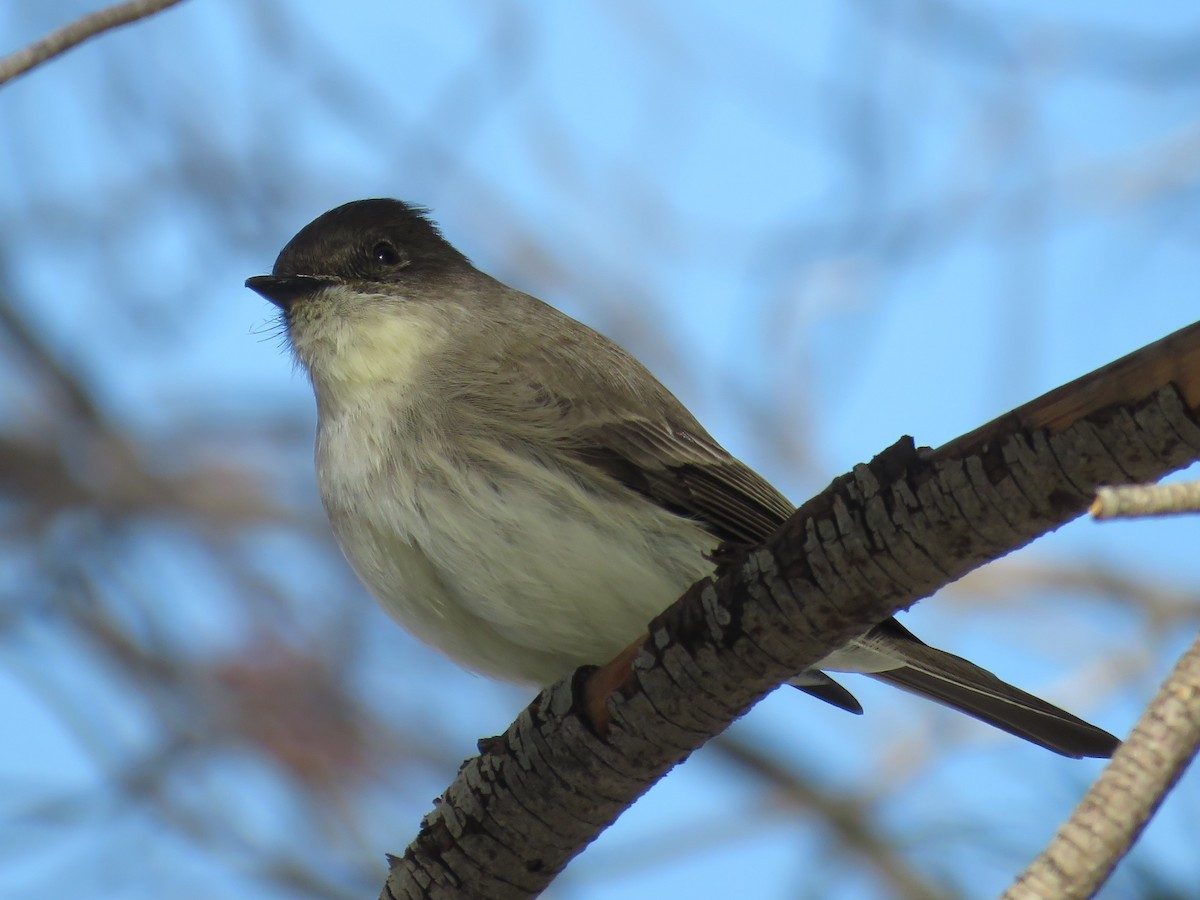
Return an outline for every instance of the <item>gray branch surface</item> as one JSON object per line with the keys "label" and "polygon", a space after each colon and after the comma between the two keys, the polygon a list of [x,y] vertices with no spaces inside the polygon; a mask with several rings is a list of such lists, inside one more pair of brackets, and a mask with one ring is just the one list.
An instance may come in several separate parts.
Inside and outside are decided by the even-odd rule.
{"label": "gray branch surface", "polygon": [[1093,896],[1105,882],[1118,861],[1128,852],[1158,807],[1200,749],[1200,637],[1186,651],[1111,762],[1049,844],[1004,894],[1002,900],[1082,900]]}
{"label": "gray branch surface", "polygon": [[866,465],[860,465],[801,507],[773,538],[694,586],[649,626],[649,638],[634,662],[631,675],[609,698],[610,725],[602,736],[592,730],[581,701],[587,670],[539,694],[503,735],[485,742],[436,804],[402,857],[394,857],[382,898],[484,897],[502,900],[537,896],[564,866],[662,776],[782,682],[873,624],[1085,512],[1099,484],[1151,481],[1200,457],[1200,325],[1193,326],[1046,396],[936,451],[919,451],[905,438]]}

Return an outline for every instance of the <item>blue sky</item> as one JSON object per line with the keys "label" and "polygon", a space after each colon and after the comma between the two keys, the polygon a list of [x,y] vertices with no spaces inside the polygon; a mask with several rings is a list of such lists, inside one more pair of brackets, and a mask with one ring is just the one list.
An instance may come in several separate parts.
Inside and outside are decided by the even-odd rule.
{"label": "blue sky", "polygon": [[[269,269],[282,243],[319,212],[354,198],[391,195],[429,205],[449,238],[483,269],[606,332],[648,363],[721,441],[798,501],[905,434],[933,446],[1196,319],[1200,68],[1184,51],[1200,24],[1193,5],[886,3],[352,3],[192,1],[155,19],[97,39],[0,90],[0,261],[7,294],[161,472],[212,460],[243,463],[300,515],[314,515],[311,394],[273,336],[271,312],[241,281]],[[262,762],[235,750],[207,755],[178,787],[182,806],[236,822],[226,844],[199,846],[178,822],[123,807],[110,776],[160,734],[148,685],[107,677],[61,633],[54,615],[28,611],[28,574],[73,544],[70,520],[33,546],[13,538],[0,563],[10,613],[0,650],[0,710],[11,738],[0,744],[0,779],[32,806],[56,799],[87,811],[56,830],[29,824],[0,863],[0,895],[43,897],[57,873],[127,845],[146,848],[143,868],[104,863],[101,896],[152,897],[187,872],[201,896],[287,897],[253,871],[304,806]],[[1069,810],[1099,765],[1063,760],[861,679],[852,685],[868,712],[860,720],[780,691],[732,730],[822,786],[861,799],[915,870],[970,897],[995,895]],[[1158,628],[1136,596],[1104,596],[1085,576],[1114,574],[1185,600],[1200,593],[1194,521],[1073,525],[918,607],[905,621],[924,637],[1122,734],[1195,629],[1195,613]],[[225,534],[226,548],[282,597],[277,627],[291,639],[345,626],[363,643],[347,676],[366,706],[434,724],[447,756],[414,775],[402,766],[353,798],[360,826],[331,824],[329,878],[357,886],[358,863],[400,850],[475,738],[504,729],[528,695],[460,672],[392,627],[338,561],[326,536],[281,524]],[[704,752],[671,775],[571,866],[554,890],[559,897],[876,897],[881,882],[847,862],[827,829],[715,752]],[[112,597],[143,596],[154,616],[122,620],[133,634],[160,633],[198,664],[247,640],[246,598],[218,577],[187,531],[153,523],[132,537],[102,583]],[[1118,878],[1146,868],[1183,887],[1200,878],[1187,838],[1200,798],[1187,775]],[[1,423],[8,434],[36,434],[50,415],[39,388],[15,364],[0,368]],[[17,48],[94,5],[62,1],[0,10],[1,51]],[[271,450],[224,436],[268,418],[297,432]],[[162,450],[185,422],[196,423],[188,453]]]}

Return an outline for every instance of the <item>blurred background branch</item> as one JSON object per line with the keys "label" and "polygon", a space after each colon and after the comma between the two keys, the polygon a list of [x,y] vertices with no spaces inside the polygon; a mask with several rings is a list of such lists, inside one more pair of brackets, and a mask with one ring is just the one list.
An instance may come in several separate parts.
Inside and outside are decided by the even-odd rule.
{"label": "blurred background branch", "polygon": [[[1124,10],[935,2],[775,4],[681,11],[670,3],[328,4],[204,0],[89,42],[0,90],[0,371],[0,707],[9,735],[0,748],[0,896],[55,897],[64,872],[86,869],[97,894],[143,897],[186,881],[199,896],[351,897],[369,892],[478,737],[504,728],[529,694],[467,675],[411,640],[374,608],[333,547],[314,491],[311,396],[286,360],[270,310],[242,287],[305,221],[350,198],[392,195],[430,205],[451,240],[485,269],[601,329],[648,362],[723,442],[799,501],[906,432],[930,446],[1195,319],[1200,171],[1198,13],[1185,5]],[[860,682],[861,719],[780,692],[655,789],[555,882],[553,896],[957,897],[996,894],[1057,826],[1097,770],[1030,749],[970,721]],[[1073,525],[917,608],[920,634],[1122,734],[1200,620],[1193,522]],[[1200,813],[1195,777],[1189,774],[1115,877],[1110,896],[1185,896],[1200,877],[1184,825]],[[76,0],[0,10],[6,52],[17,50],[96,6]]]}
{"label": "blurred background branch", "polygon": [[101,9],[74,21],[20,50],[0,59],[0,85],[61,54],[87,40],[114,28],[131,23],[155,14],[182,1],[180,0],[130,0]]}

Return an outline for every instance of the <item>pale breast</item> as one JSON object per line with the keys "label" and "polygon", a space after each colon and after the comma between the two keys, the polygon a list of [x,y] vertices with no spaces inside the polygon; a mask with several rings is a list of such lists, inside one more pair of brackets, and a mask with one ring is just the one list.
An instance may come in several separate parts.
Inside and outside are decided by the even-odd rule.
{"label": "pale breast", "polygon": [[604,663],[643,631],[649,620],[712,568],[702,554],[712,549],[713,539],[694,523],[675,517],[630,494],[594,492],[578,481],[499,445],[467,454],[450,451],[429,424],[410,414],[382,430],[342,418],[322,423],[318,446],[318,468],[323,501],[350,564],[383,606],[411,632],[469,667],[505,679],[549,683],[585,663]]}

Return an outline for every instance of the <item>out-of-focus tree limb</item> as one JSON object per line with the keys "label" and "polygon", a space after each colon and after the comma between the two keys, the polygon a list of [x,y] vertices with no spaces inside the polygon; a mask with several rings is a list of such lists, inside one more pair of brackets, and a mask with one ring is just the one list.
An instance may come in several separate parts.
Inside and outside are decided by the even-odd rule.
{"label": "out-of-focus tree limb", "polygon": [[1050,897],[1066,900],[1082,900],[1095,894],[1130,848],[1200,748],[1200,637],[1186,651],[1107,768],[1051,842],[1003,895],[1003,900],[1038,900]]}
{"label": "out-of-focus tree limb", "polygon": [[934,900],[950,896],[936,887],[911,867],[897,850],[895,843],[883,834],[864,804],[854,802],[852,798],[827,790],[813,780],[796,777],[756,746],[723,734],[709,746],[771,786],[776,802],[791,804],[819,815],[819,820],[836,833],[840,845],[851,849],[875,871],[879,879],[897,900]]}
{"label": "out-of-focus tree limb", "polygon": [[113,29],[148,17],[183,1],[181,0],[128,0],[128,2],[113,5],[84,16],[20,50],[0,59],[0,86],[93,37]]}
{"label": "out-of-focus tree limb", "polygon": [[40,519],[49,517],[71,506],[95,508],[129,515],[163,513],[194,516],[219,526],[295,522],[295,512],[268,497],[251,479],[253,474],[242,469],[210,466],[169,477],[150,472],[136,457],[129,445],[100,436],[88,445],[88,469],[81,472],[46,444],[0,437],[0,491],[23,498]]}
{"label": "out-of-focus tree limb", "polygon": [[86,386],[51,349],[44,336],[38,333],[17,311],[6,292],[0,292],[0,336],[13,345],[26,363],[36,370],[38,387],[53,394],[52,399],[64,408],[66,416],[94,425],[102,423],[102,416]]}
{"label": "out-of-focus tree limb", "polygon": [[[1033,284],[992,281],[1007,326],[989,336],[989,347],[1023,346],[1028,364],[990,371],[990,386],[1044,366],[1045,311],[1061,299],[1037,264],[1059,230],[1120,218],[1120,249],[1098,254],[1092,275],[1153,269],[1157,251],[1188,253],[1189,191],[1200,168],[1192,119],[1167,116],[1163,128],[1122,127],[1122,141],[1058,141],[1063,78],[1097,91],[1151,88],[1149,105],[1192,88],[1199,73],[1194,26],[1098,29],[1085,17],[1003,14],[938,3],[901,4],[881,19],[869,3],[836,5],[839,34],[853,42],[809,72],[797,47],[702,14],[674,18],[668,5],[608,6],[595,49],[649,65],[628,71],[650,116],[627,143],[598,141],[561,112],[560,79],[542,79],[545,49],[564,45],[547,20],[511,6],[459,14],[453,31],[477,36],[468,55],[410,69],[396,57],[412,88],[398,93],[344,37],[348,19],[333,8],[305,17],[281,0],[227,7],[205,4],[149,27],[105,37],[139,51],[106,55],[83,82],[53,81],[82,57],[99,62],[100,42],[6,91],[4,235],[0,278],[23,325],[54,357],[35,365],[0,321],[4,433],[0,442],[2,670],[113,776],[108,786],[84,790],[58,765],[6,790],[0,841],[33,864],[80,840],[85,870],[134,887],[177,883],[178,873],[153,868],[163,843],[185,848],[222,880],[197,892],[249,894],[266,882],[288,897],[361,896],[379,883],[380,849],[361,834],[404,835],[420,804],[448,779],[490,687],[438,683],[437,700],[455,703],[455,717],[418,686],[428,673],[388,627],[363,626],[373,613],[335,551],[311,487],[311,418],[275,389],[187,375],[162,348],[215,353],[203,322],[235,335],[263,314],[220,305],[324,196],[347,199],[376,164],[452,220],[495,275],[561,301],[644,358],[668,384],[701,391],[737,421],[718,423],[776,477],[798,498],[829,473],[820,463],[827,389],[812,355],[814,315],[833,325],[869,310],[855,337],[876,337],[897,284],[971,243]],[[1039,550],[978,571],[1004,607],[985,617],[1061,673],[1058,699],[1094,708],[1142,683],[1165,641],[1198,625],[1185,573],[1093,553],[1074,560]],[[789,199],[808,168],[778,181],[781,216],[750,231],[739,200],[698,208],[663,171],[679,154],[654,150],[661,124],[705,166],[703,117],[687,106],[731,96],[751,123],[787,137],[788,149],[827,145],[844,172],[834,205]],[[750,810],[744,823],[692,819],[624,867],[596,853],[572,874],[625,885],[629,870],[735,848],[748,832],[763,841],[825,830],[819,849],[795,839],[796,871],[808,876],[813,852],[841,891],[862,867],[860,850],[795,794]],[[831,803],[893,821],[908,779],[969,753],[954,736],[988,734],[963,717],[923,716],[900,734],[872,730],[886,715],[856,723],[879,735],[845,761],[861,768],[851,788],[820,782]],[[755,367],[698,359],[672,305],[702,298],[654,267],[675,252],[720,246],[724,264],[740,265],[732,230],[756,254],[737,287],[704,292],[762,325],[747,349],[770,363],[767,390]],[[317,728],[328,742],[348,739],[337,723],[345,712],[370,724],[372,781],[341,747],[330,760],[352,760],[331,790],[289,754]],[[935,885],[963,859],[948,847],[925,857],[931,809],[908,808],[896,858]],[[1001,812],[960,793],[941,819],[976,852],[999,852]],[[530,184],[474,146],[515,124],[514,151],[539,161],[535,186],[562,198],[568,215],[528,203]],[[314,716],[273,700],[283,673],[297,684],[345,673],[347,699]],[[897,61],[914,52],[971,110],[955,118],[913,113],[925,93]],[[308,140],[278,141],[306,120],[305,108],[344,131],[348,166],[331,168]],[[989,227],[992,211],[1032,194],[1052,213],[1023,229],[1015,253]],[[248,808],[256,825],[278,776],[302,812],[272,834],[236,825]],[[48,31],[46,3],[6,6],[8,50]],[[1041,613],[1071,617],[1073,643],[1020,627]],[[154,408],[124,406],[127,367],[163,382],[142,394]],[[237,779],[231,794],[206,786],[181,805],[179,783],[196,786],[198,768]],[[921,180],[924,137],[932,136],[956,164]],[[194,631],[195,598],[223,619],[220,632]],[[9,745],[39,758],[41,733],[16,727]],[[411,737],[445,729],[446,738],[412,761]],[[145,745],[112,725],[143,712]],[[194,71],[242,72],[230,59],[244,60],[250,80],[188,77]],[[1027,758],[1017,749],[982,761],[1000,773]],[[153,839],[119,821],[147,813],[156,818]],[[58,135],[65,124],[88,158],[80,167]],[[47,810],[39,823],[13,813],[28,801]],[[185,261],[161,250],[162,236],[191,249]],[[1167,883],[1193,864],[1176,861],[1155,871]],[[1138,632],[1110,642],[1113,614]],[[23,103],[44,86],[66,102]],[[942,78],[963,60],[980,78]],[[982,620],[937,606],[968,629]],[[1012,872],[1035,852],[1027,846],[1006,864]],[[592,204],[591,228],[578,228],[578,210]],[[75,817],[54,817],[66,793]],[[596,172],[605,173],[601,203],[592,191]],[[274,637],[292,657],[263,652]],[[276,716],[297,726],[272,736]],[[47,894],[61,866],[45,866]],[[394,27],[380,11],[372,30]],[[1120,873],[1136,874],[1136,850]]]}

